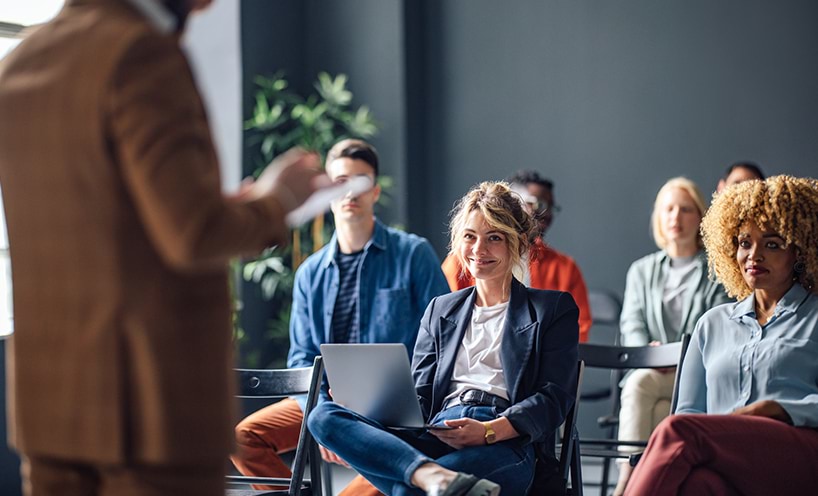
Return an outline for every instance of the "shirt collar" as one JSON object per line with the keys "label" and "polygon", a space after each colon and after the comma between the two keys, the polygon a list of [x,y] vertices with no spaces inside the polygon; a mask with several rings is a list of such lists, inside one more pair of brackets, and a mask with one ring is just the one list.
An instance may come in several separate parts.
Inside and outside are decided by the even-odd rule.
{"label": "shirt collar", "polygon": [[175,16],[159,0],[128,0],[128,2],[142,14],[148,21],[152,25],[159,31],[164,34],[171,34],[176,30],[178,22]]}
{"label": "shirt collar", "polygon": [[[779,301],[776,306],[775,315],[779,315],[784,312],[795,312],[798,308],[806,299],[810,293],[800,284],[796,282],[785,294]],[[755,316],[755,296],[752,292],[750,296],[739,302],[735,306],[730,316],[730,320],[738,320],[742,317],[751,315]]]}
{"label": "shirt collar", "polygon": [[[386,226],[381,223],[376,217],[375,220],[373,234],[369,241],[364,245],[363,251],[367,251],[372,247],[378,248],[382,251],[386,249],[387,243],[387,234]],[[338,251],[337,234],[337,230],[333,235],[329,243],[321,264],[325,269],[334,261]]]}
{"label": "shirt collar", "polygon": [[[698,264],[701,267],[705,267],[707,262],[706,253],[700,249],[693,257],[693,262]],[[662,249],[660,259],[661,264],[666,267],[669,267],[672,259],[666,250]]]}

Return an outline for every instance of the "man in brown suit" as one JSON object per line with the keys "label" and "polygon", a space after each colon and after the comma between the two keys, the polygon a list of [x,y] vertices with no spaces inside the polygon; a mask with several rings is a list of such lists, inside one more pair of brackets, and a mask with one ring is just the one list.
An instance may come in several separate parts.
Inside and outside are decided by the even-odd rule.
{"label": "man in brown suit", "polygon": [[15,333],[9,344],[9,428],[12,445],[22,454],[25,493],[32,495],[223,495],[222,475],[232,443],[233,420],[231,318],[227,258],[286,241],[284,216],[327,179],[319,174],[316,156],[291,151],[240,196],[222,196],[217,161],[204,109],[177,38],[186,14],[210,0],[69,0],[61,13],[51,22],[31,34],[0,66],[0,177],[6,209],[13,274]]}

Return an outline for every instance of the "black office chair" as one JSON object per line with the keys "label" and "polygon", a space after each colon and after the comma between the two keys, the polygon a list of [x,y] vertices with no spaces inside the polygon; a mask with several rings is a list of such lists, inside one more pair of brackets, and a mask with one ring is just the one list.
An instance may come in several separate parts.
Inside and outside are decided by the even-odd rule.
{"label": "black office chair", "polygon": [[[619,339],[619,320],[622,306],[620,298],[612,291],[597,289],[590,289],[588,293],[589,304],[592,316],[592,326],[590,334],[592,342],[618,345]],[[611,392],[616,390],[618,383],[616,377],[611,377],[610,383],[603,386],[590,387],[586,383],[580,398],[585,401],[594,401],[607,399],[611,397]]]}
{"label": "black office chair", "polygon": [[598,289],[590,289],[588,293],[589,305],[591,310],[593,325],[609,325],[618,327],[622,304],[620,298],[613,291]]}
{"label": "black office chair", "polygon": [[576,423],[580,402],[579,396],[583,380],[585,365],[581,359],[578,364],[578,369],[576,395],[576,400],[566,416],[563,429],[563,436],[558,450],[560,475],[566,485],[565,494],[569,496],[583,496],[583,486],[578,433]]}
{"label": "black office chair", "polygon": [[[298,443],[295,451],[291,478],[252,477],[235,475],[227,477],[227,484],[256,484],[288,486],[289,490],[283,491],[240,489],[228,489],[227,496],[273,495],[278,496],[322,496],[322,469],[324,465],[317,444],[307,428],[306,418],[316,405],[323,376],[323,358],[319,356],[315,358],[313,367],[286,369],[236,369],[239,380],[239,390],[237,396],[241,398],[283,398],[300,394],[307,394],[307,400]],[[304,479],[307,463],[310,469],[310,479]],[[330,489],[327,496],[333,496]]]}
{"label": "black office chair", "polygon": [[[582,343],[579,346],[579,355],[587,367],[609,369],[615,372],[611,374],[613,379],[621,377],[621,373],[629,369],[648,368],[663,368],[676,367],[676,377],[672,396],[671,411],[675,411],[675,406],[678,394],[678,381],[681,370],[681,364],[690,339],[690,335],[684,335],[682,341],[658,346],[625,347],[598,345]],[[606,439],[579,439],[581,456],[603,458],[603,467],[600,485],[602,495],[607,493],[610,475],[610,463],[613,458],[630,458],[633,453],[633,448],[644,448],[647,444],[647,440],[633,441],[619,441],[612,436]],[[613,407],[612,414],[599,419],[600,425],[610,425],[614,435],[618,424],[619,398],[618,382],[612,385],[613,394],[612,401]],[[632,459],[632,463],[639,461],[637,457]]]}
{"label": "black office chair", "polygon": [[[592,316],[592,326],[590,334],[591,342],[606,344],[618,345],[620,336],[619,321],[622,305],[620,297],[612,291],[601,289],[591,289],[587,292]],[[609,413],[598,418],[597,422],[607,439],[614,439],[616,435],[616,424],[618,420],[619,396],[613,392],[618,392],[618,384],[622,377],[622,371],[612,370],[608,372],[604,383],[597,379],[603,371],[596,372],[592,371],[583,387],[580,398],[584,402],[610,401],[611,405]],[[604,462],[602,466],[602,494],[604,494],[609,477],[610,465]]]}

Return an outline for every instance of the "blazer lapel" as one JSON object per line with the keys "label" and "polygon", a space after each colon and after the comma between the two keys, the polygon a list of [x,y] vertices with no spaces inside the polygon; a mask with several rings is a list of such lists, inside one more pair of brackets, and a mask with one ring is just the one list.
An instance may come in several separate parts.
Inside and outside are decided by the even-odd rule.
{"label": "blazer lapel", "polygon": [[505,376],[506,385],[508,389],[510,401],[514,404],[520,400],[517,396],[522,378],[533,347],[532,341],[536,333],[538,323],[534,319],[530,309],[527,288],[513,278],[508,310],[503,331],[503,341],[501,351],[501,360]]}
{"label": "blazer lapel", "polygon": [[439,326],[439,352],[438,356],[439,362],[435,375],[433,391],[433,411],[439,411],[442,407],[442,403],[448,391],[459,347],[469,324],[476,297],[476,291],[473,286],[460,302],[453,305],[451,312],[440,317]]}
{"label": "blazer lapel", "polygon": [[[653,303],[650,307],[653,314],[653,321],[656,322],[661,343],[668,343],[669,341],[664,319],[663,308],[663,288],[670,262],[670,257],[663,250],[659,259],[653,268],[651,287],[656,289],[646,294],[646,298],[651,298]],[[653,337],[649,335],[648,340],[653,341]]]}

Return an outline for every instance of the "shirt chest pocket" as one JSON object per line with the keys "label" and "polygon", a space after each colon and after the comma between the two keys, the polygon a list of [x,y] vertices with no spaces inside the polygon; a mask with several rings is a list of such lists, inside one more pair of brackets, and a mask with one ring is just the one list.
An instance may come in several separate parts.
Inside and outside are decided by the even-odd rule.
{"label": "shirt chest pocket", "polygon": [[[377,332],[383,332],[393,335],[396,327],[402,328],[411,325],[409,321],[411,313],[411,299],[407,288],[390,288],[388,289],[379,289],[376,291],[371,314],[375,325],[384,329]],[[414,323],[415,329],[419,323]]]}
{"label": "shirt chest pocket", "polygon": [[771,381],[780,380],[792,383],[799,382],[807,382],[814,385],[818,379],[818,342],[808,339],[785,338],[781,337],[775,340],[771,351],[770,376]]}

